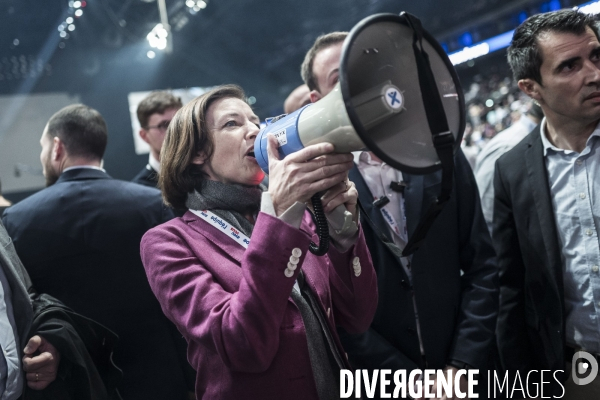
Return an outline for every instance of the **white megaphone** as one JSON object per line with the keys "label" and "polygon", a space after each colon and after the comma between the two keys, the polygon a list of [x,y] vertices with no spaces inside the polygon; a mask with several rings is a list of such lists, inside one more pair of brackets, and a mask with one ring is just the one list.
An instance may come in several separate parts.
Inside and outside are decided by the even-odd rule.
{"label": "white megaphone", "polygon": [[[435,39],[424,30],[417,18],[407,13],[397,14],[378,14],[363,19],[350,32],[343,45],[339,73],[339,81],[333,91],[316,103],[307,105],[291,114],[273,119],[260,133],[255,143],[255,156],[262,169],[268,173],[267,135],[272,134],[278,139],[280,158],[313,144],[327,141],[333,144],[336,152],[345,153],[363,149],[371,151],[386,163],[404,172],[423,174],[443,168],[442,194],[438,198],[436,216],[449,196],[452,184],[453,154],[460,144],[465,125],[465,107],[464,98],[457,75],[445,52]],[[424,228],[425,232],[432,221]]]}

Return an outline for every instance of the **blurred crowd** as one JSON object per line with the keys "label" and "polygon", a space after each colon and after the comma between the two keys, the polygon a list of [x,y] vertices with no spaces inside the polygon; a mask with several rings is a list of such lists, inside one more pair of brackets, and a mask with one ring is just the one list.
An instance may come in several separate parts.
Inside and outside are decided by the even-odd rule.
{"label": "blurred crowd", "polygon": [[471,166],[475,168],[477,156],[490,140],[499,133],[511,126],[530,110],[533,101],[518,88],[512,76],[501,74],[493,74],[485,75],[479,74],[473,77],[473,82],[465,89],[466,115],[466,125],[463,137],[462,148]]}

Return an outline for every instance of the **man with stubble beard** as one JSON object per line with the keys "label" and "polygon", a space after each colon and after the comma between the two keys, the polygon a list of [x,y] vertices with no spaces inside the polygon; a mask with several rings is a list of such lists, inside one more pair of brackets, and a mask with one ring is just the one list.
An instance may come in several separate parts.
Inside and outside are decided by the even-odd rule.
{"label": "man with stubble beard", "polygon": [[124,399],[188,399],[185,370],[190,368],[185,361],[185,345],[180,347],[181,336],[163,314],[159,304],[151,291],[140,259],[139,246],[142,235],[151,228],[172,218],[172,212],[163,205],[160,192],[155,189],[111,178],[102,167],[102,159],[107,142],[107,129],[104,120],[98,111],[84,105],[78,104],[63,108],[51,117],[41,137],[41,162],[48,187],[6,210],[2,220],[15,245],[17,252],[37,289],[58,298],[75,311],[99,322],[118,334],[120,341],[114,353],[114,362],[125,372],[119,390]]}

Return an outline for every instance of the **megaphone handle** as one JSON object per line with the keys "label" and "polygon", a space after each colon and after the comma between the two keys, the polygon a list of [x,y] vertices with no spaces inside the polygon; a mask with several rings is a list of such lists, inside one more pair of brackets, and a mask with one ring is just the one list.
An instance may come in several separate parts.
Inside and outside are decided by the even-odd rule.
{"label": "megaphone handle", "polygon": [[311,241],[309,248],[310,252],[318,256],[323,256],[328,252],[330,236],[329,238],[329,233],[328,222],[324,212],[320,194],[317,193],[311,197],[311,202],[312,202],[317,230],[317,234],[319,238],[319,245],[317,245]]}

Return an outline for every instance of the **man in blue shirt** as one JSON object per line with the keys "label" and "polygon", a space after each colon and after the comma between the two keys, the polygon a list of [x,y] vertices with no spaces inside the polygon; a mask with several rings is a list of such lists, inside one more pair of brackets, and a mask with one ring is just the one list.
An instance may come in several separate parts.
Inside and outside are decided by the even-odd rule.
{"label": "man in blue shirt", "polygon": [[[500,264],[501,296],[498,324],[498,342],[502,364],[508,371],[526,374],[531,371],[552,370],[556,379],[547,374],[545,381],[550,381],[553,395],[567,399],[600,398],[600,377],[585,385],[577,384],[576,367],[569,364],[577,359],[574,355],[581,350],[588,353],[588,362],[582,367],[597,365],[600,353],[600,245],[598,237],[600,222],[600,46],[598,30],[592,17],[572,9],[532,16],[516,29],[508,54],[508,59],[520,89],[540,105],[545,117],[532,133],[497,161],[494,188],[493,236]],[[521,397],[536,397],[535,388],[529,387],[534,392],[518,393]],[[547,386],[544,395],[551,393]]]}

